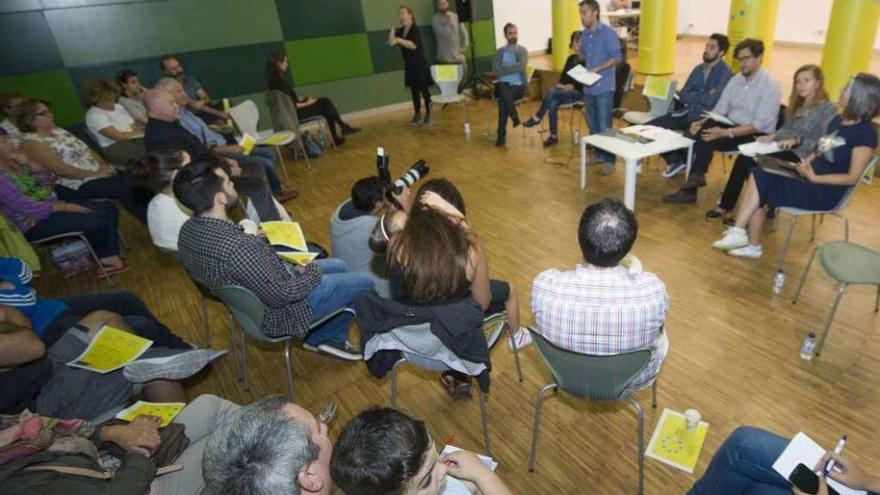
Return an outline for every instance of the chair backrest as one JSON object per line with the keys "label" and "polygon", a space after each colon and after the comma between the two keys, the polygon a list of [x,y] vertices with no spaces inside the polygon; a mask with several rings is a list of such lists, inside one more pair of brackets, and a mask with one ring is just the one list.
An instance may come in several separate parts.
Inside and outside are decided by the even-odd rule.
{"label": "chair backrest", "polygon": [[459,94],[458,87],[464,75],[463,65],[458,64],[449,64],[445,65],[431,65],[431,72],[432,78],[439,88],[442,96],[453,96]]}
{"label": "chair backrest", "polygon": [[231,107],[228,112],[231,116],[236,125],[243,135],[245,133],[256,139],[258,133],[259,111],[256,105],[252,100],[248,99],[235,106]]}
{"label": "chair backrest", "polygon": [[856,182],[856,183],[848,187],[846,191],[832,211],[839,212],[843,210],[847,205],[849,201],[861,183],[866,181],[865,178],[872,178],[878,160],[878,156],[874,156],[870,161],[860,178]]}
{"label": "chair backrest", "polygon": [[295,105],[291,97],[287,94],[278,90],[267,90],[265,94],[268,107],[274,132],[287,131],[292,131],[299,137],[299,120]]}
{"label": "chair backrest", "polygon": [[211,293],[225,304],[244,331],[255,340],[264,341],[272,341],[276,340],[265,335],[262,330],[262,326],[265,314],[265,305],[252,291],[240,286],[229,285],[209,289]]}
{"label": "chair backrest", "polygon": [[642,93],[649,101],[650,107],[650,113],[652,118],[658,117],[666,114],[673,102],[677,81],[651,76],[647,76]]}
{"label": "chair backrest", "polygon": [[785,104],[780,104],[779,110],[778,112],[777,121],[775,129],[778,131],[782,128],[785,122],[786,116],[786,112],[787,108]]}
{"label": "chair backrest", "polygon": [[80,122],[69,125],[65,129],[77,138],[82,141],[92,150],[96,152],[100,156],[104,158],[103,151],[96,141],[84,122]]}
{"label": "chair backrest", "polygon": [[563,349],[551,343],[533,328],[528,328],[539,353],[549,368],[559,389],[578,397],[596,400],[617,400],[623,398],[626,387],[648,364],[651,358],[651,350],[645,349],[616,355],[600,356],[582,354]]}

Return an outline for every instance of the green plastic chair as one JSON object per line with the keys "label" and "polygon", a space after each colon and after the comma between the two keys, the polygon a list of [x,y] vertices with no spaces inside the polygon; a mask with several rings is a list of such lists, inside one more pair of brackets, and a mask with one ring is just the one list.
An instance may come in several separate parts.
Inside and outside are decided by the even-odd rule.
{"label": "green plastic chair", "polygon": [[[636,410],[638,417],[638,451],[639,479],[638,494],[644,494],[644,413],[639,403],[626,392],[626,387],[638,376],[651,360],[651,349],[645,349],[618,355],[601,356],[581,354],[560,348],[551,343],[532,327],[528,328],[539,353],[549,368],[553,377],[553,382],[546,385],[537,392],[533,431],[528,469],[532,473],[535,468],[540,420],[544,395],[551,390],[561,390],[579,398],[594,401],[628,401]],[[657,407],[656,395],[657,379],[652,386],[652,409]]]}
{"label": "green plastic chair", "polygon": [[814,249],[807,265],[801,277],[800,282],[792,303],[796,304],[815,257],[818,251],[821,265],[824,271],[838,283],[837,295],[827,318],[822,332],[814,351],[816,356],[820,355],[825,341],[840,301],[849,285],[877,285],[877,294],[874,311],[880,310],[880,252],[853,243],[837,241],[832,241]]}
{"label": "green plastic chair", "polygon": [[[293,386],[293,375],[290,357],[290,343],[294,336],[269,337],[261,330],[266,310],[264,303],[252,292],[244,287],[232,285],[211,288],[210,292],[224,303],[244,332],[241,339],[239,362],[243,373],[243,387],[245,391],[249,390],[247,360],[247,335],[260,342],[273,343],[283,343],[287,380],[288,397],[289,401],[294,401]],[[354,310],[347,308],[341,308],[310,325],[309,331],[344,312],[348,312],[354,315]]]}

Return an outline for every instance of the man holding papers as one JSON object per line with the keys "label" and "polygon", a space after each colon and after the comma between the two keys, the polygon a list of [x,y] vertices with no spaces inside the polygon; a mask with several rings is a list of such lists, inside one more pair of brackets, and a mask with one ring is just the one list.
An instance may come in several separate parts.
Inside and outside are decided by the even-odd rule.
{"label": "man holding papers", "polygon": [[663,201],[669,203],[695,203],[697,199],[697,189],[706,185],[705,175],[715,151],[735,151],[739,145],[753,140],[755,134],[768,134],[775,131],[780,105],[781,87],[761,66],[764,45],[762,41],[755,39],[745,39],[736,45],[735,56],[740,65],[740,73],[731,78],[714,108],[706,117],[692,123],[687,135],[695,140],[693,161],[689,178],[676,193],[664,197]]}
{"label": "man holding papers", "polygon": [[[598,134],[612,127],[612,114],[615,89],[615,67],[622,57],[619,41],[614,29],[600,22],[600,6],[596,0],[582,0],[579,5],[581,20],[583,25],[581,53],[584,67],[591,72],[597,73],[602,77],[593,84],[583,87],[583,91],[586,119],[592,134]],[[594,149],[594,157],[605,164],[599,173],[605,175],[611,174],[614,170],[615,156],[606,152]]]}
{"label": "man holding papers", "polygon": [[241,286],[253,292],[267,308],[261,329],[270,337],[291,335],[305,338],[305,348],[327,353],[343,359],[360,360],[362,354],[348,342],[348,332],[352,317],[350,313],[343,313],[323,323],[309,333],[312,324],[340,309],[351,306],[355,298],[362,292],[373,288],[373,282],[366,274],[348,272],[345,263],[337,259],[327,259],[301,266],[285,264],[263,237],[248,234],[230,220],[227,213],[238,202],[238,195],[226,172],[209,161],[196,161],[180,169],[174,180],[173,189],[176,198],[195,214],[180,229],[178,247],[181,263],[193,278],[209,288],[227,285]]}

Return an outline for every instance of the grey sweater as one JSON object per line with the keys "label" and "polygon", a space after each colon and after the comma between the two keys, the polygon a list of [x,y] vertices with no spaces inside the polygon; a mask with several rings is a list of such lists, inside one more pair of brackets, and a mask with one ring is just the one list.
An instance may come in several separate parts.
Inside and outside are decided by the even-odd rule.
{"label": "grey sweater", "polygon": [[376,291],[382,298],[390,298],[390,290],[386,274],[384,256],[373,253],[369,248],[368,241],[378,221],[378,217],[371,215],[361,216],[346,220],[340,219],[340,210],[352,200],[347,200],[339,205],[332,215],[330,220],[331,242],[331,251],[333,256],[346,262],[349,271],[365,273],[373,279]]}
{"label": "grey sweater", "polygon": [[783,126],[775,135],[774,140],[778,141],[797,137],[801,140],[800,145],[791,150],[802,158],[815,151],[818,140],[825,132],[828,124],[836,114],[836,109],[833,103],[826,102],[811,107],[805,110],[800,110],[790,117],[787,117]]}
{"label": "grey sweater", "polygon": [[506,46],[497,50],[493,59],[492,68],[493,73],[496,78],[503,75],[520,73],[523,82],[526,83],[525,71],[528,64],[528,52],[525,47],[516,44],[516,64],[502,64],[503,56],[503,52],[506,48]]}

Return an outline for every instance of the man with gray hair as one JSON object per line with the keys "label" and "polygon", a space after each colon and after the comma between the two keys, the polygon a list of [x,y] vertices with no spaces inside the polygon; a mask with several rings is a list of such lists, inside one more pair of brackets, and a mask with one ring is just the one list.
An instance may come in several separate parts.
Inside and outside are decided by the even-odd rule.
{"label": "man with gray hair", "polygon": [[274,395],[230,412],[208,440],[203,457],[202,466],[206,486],[211,493],[227,495],[245,494],[250,495],[297,495],[304,493],[323,495],[333,493],[334,488],[328,471],[332,449],[327,426],[305,409],[288,401],[284,396]]}
{"label": "man with gray hair", "polygon": [[668,298],[665,286],[657,276],[643,270],[637,258],[628,254],[637,237],[638,225],[635,215],[618,200],[606,198],[587,207],[581,217],[578,236],[585,264],[576,266],[574,270],[564,272],[556,269],[547,269],[534,279],[531,295],[531,308],[539,331],[548,341],[562,348],[587,355],[615,355],[649,348],[653,352],[649,364],[629,385],[628,390],[634,391],[651,385],[659,372],[669,346],[663,327],[668,308]]}

